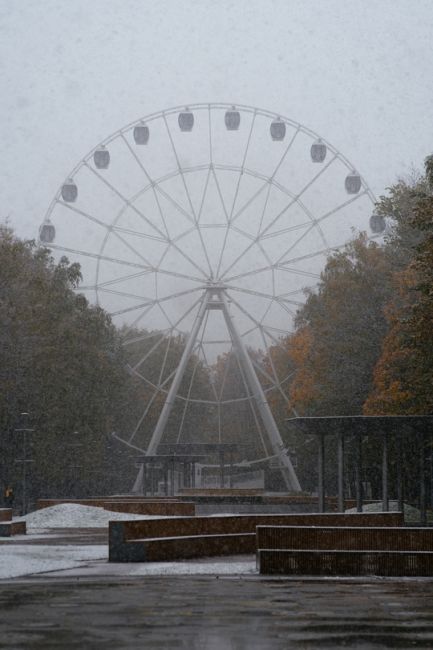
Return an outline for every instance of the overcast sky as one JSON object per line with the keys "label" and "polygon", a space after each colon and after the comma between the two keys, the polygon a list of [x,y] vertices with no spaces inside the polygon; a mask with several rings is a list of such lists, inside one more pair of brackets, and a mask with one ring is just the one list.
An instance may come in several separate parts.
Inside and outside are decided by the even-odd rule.
{"label": "overcast sky", "polygon": [[0,60],[1,74],[0,135],[2,158],[0,185],[2,219],[8,218],[20,236],[34,237],[52,198],[68,172],[97,142],[129,122],[148,113],[181,104],[216,101],[250,104],[286,115],[318,132],[355,163],[376,195],[413,166],[421,168],[424,157],[432,151],[433,72],[432,67],[433,1],[421,0],[157,0],[0,0]]}

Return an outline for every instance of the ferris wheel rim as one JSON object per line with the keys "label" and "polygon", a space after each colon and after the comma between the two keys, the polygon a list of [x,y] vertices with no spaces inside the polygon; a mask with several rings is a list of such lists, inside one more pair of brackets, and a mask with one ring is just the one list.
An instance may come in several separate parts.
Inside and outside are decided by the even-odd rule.
{"label": "ferris wheel rim", "polygon": [[[192,104],[186,104],[190,110],[226,110],[235,107],[237,110],[258,115],[272,119],[279,118],[283,121],[299,131],[312,138],[321,140],[332,153],[338,157],[348,170],[357,169],[345,155],[340,152],[332,143],[309,127],[286,116],[281,113],[276,113],[267,109],[257,107],[250,105],[233,102],[199,102]],[[84,162],[90,160],[96,150],[102,146],[106,146],[119,136],[130,131],[136,126],[146,122],[151,122],[166,115],[170,115],[178,113],[185,109],[185,104],[146,114],[133,120],[123,127],[114,131],[91,149],[80,160],[65,178],[73,178]],[[61,185],[56,192],[45,214],[44,221],[49,220],[49,216],[59,197],[61,192]],[[362,185],[366,190],[373,205],[377,202],[376,198],[363,175],[359,174],[361,179]]]}
{"label": "ferris wheel rim", "polygon": [[[167,117],[178,114],[185,110],[185,106],[177,106],[143,116],[112,133],[90,150],[71,171],[67,178],[74,178],[82,168],[86,168],[103,182],[110,185],[98,169],[94,169],[90,162],[96,151],[108,145],[119,138],[124,142],[136,158],[125,136],[136,126],[144,123],[148,124],[161,119],[165,122],[176,160],[178,166],[154,179],[148,176],[149,182],[131,196],[125,198],[114,189],[124,202],[121,207],[114,215],[110,224],[104,224],[106,231],[96,255],[75,249],[69,249],[79,255],[88,255],[97,259],[95,281],[93,286],[82,287],[78,290],[93,290],[99,304],[99,293],[116,293],[116,290],[104,288],[104,283],[100,283],[99,271],[101,263],[112,262],[129,265],[125,260],[111,258],[105,254],[108,240],[112,236],[117,236],[125,243],[122,234],[140,234],[131,230],[127,233],[118,225],[126,211],[146,192],[160,190],[163,184],[178,176],[185,182],[184,176],[207,170],[209,175],[219,170],[229,171],[238,174],[245,174],[260,180],[264,183],[263,188],[272,186],[291,199],[281,214],[296,204],[302,211],[306,218],[305,222],[292,227],[273,232],[272,227],[282,215],[277,215],[274,221],[262,230],[260,225],[257,237],[250,236],[235,223],[239,218],[239,210],[233,215],[236,198],[232,205],[229,217],[225,214],[227,223],[222,223],[221,227],[226,229],[226,233],[231,229],[251,242],[229,266],[222,265],[223,249],[220,258],[217,275],[227,286],[227,290],[234,304],[241,308],[240,304],[231,294],[237,292],[263,298],[269,301],[268,311],[273,303],[284,305],[284,309],[293,317],[294,313],[288,306],[298,307],[301,303],[289,297],[302,290],[295,290],[286,294],[276,294],[273,281],[273,293],[265,293],[238,286],[240,280],[253,273],[281,271],[293,274],[301,274],[317,280],[319,276],[291,268],[300,261],[320,255],[325,255],[346,245],[330,246],[321,229],[321,223],[349,204],[366,195],[373,205],[376,200],[364,177],[357,173],[360,179],[362,191],[327,213],[315,216],[301,200],[302,193],[330,166],[337,161],[351,172],[356,167],[340,151],[324,138],[304,125],[280,114],[268,110],[242,104],[214,103],[188,104],[188,111],[208,111],[210,149],[208,163],[189,166],[180,164],[167,122]],[[245,164],[251,136],[257,115],[273,120],[278,119],[294,129],[294,133],[285,151],[284,156],[288,152],[295,138],[301,133],[324,144],[332,155],[300,193],[296,194],[282,183],[276,180],[276,170],[271,176],[261,173],[259,169],[250,168]],[[212,112],[232,109],[252,115],[249,137],[241,166],[217,163],[213,162],[212,147],[211,120]],[[269,357],[271,366],[268,377],[270,385],[263,390],[267,394],[273,391],[280,391],[284,398],[283,387],[290,377],[291,373],[281,379],[273,366],[272,357],[268,350],[275,345],[281,345],[281,336],[288,333],[262,324],[266,314],[259,321],[243,305],[242,311],[251,319],[253,326],[241,334],[244,338],[248,332],[257,330],[263,340],[265,350]],[[141,254],[142,264],[132,263],[128,266],[140,269],[136,274],[144,274],[148,273],[163,274],[169,271],[159,267],[171,246],[182,245],[182,239],[196,228],[200,233],[200,227],[196,220],[194,208],[188,196],[192,213],[190,216],[191,230],[180,233],[174,239],[170,238],[167,227],[163,219],[166,235],[162,229],[153,236],[141,233],[141,237],[158,240],[168,245],[155,267]],[[301,231],[302,235],[295,243],[276,260],[272,261],[260,243],[267,239],[288,233],[289,229]],[[234,275],[229,273],[253,246],[259,248],[267,264],[260,269]],[[312,229],[316,230],[323,239],[323,249],[306,255],[290,256],[291,252]],[[113,317],[129,311],[144,310],[133,322],[132,328],[146,317],[155,304],[160,308],[162,302],[174,300],[183,294],[178,292],[128,308],[113,312]],[[220,406],[232,401],[251,402],[251,394],[232,400],[221,400],[223,387],[219,399],[211,400],[196,399],[179,395],[178,399],[187,403],[205,403]],[[195,277],[187,274],[178,276],[198,284],[182,293],[190,295],[202,289],[202,285],[208,277],[205,270],[195,265],[200,274]],[[50,223],[50,217],[58,204],[79,212],[78,208],[63,201],[60,186],[47,211],[43,223]],[[155,390],[151,401],[160,393],[167,394],[169,389],[163,388],[172,375],[168,375],[163,382],[153,383],[144,377],[141,378]],[[176,332],[183,333],[167,318],[170,326],[161,331],[164,336],[166,332],[171,336]],[[133,440],[146,413],[146,410],[129,440]],[[117,291],[121,295],[137,299],[142,297]],[[62,247],[52,243],[45,247],[62,250]],[[133,371],[136,375],[140,375],[137,365]],[[188,310],[180,317],[181,322]],[[215,228],[220,226],[211,225],[207,227]],[[122,442],[129,443],[122,437]],[[256,365],[256,370],[262,370]],[[373,236],[368,239],[378,238]]]}

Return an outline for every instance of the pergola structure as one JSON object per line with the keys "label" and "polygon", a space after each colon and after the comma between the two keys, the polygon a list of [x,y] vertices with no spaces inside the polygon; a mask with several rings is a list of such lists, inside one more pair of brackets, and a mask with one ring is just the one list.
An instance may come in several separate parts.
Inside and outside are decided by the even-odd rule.
{"label": "pergola structure", "polygon": [[224,487],[227,469],[230,485],[232,480],[235,456],[240,450],[245,451],[250,446],[236,443],[174,443],[170,444],[161,444],[157,450],[161,453],[150,455],[141,455],[135,458],[140,469],[138,478],[133,490],[147,495],[147,486],[150,485],[150,491],[152,495],[156,492],[158,476],[162,476],[164,483],[164,491],[166,495],[174,494],[174,479],[175,471],[179,472],[181,477],[181,484],[185,487],[195,487],[195,463],[208,461],[210,455],[215,455],[218,459],[220,482],[220,488]]}
{"label": "pergola structure", "polygon": [[136,459],[139,472],[133,492],[139,492],[146,496],[149,490],[151,496],[158,492],[158,485],[159,479],[161,476],[164,484],[164,492],[166,496],[174,495],[175,479],[175,472],[179,471],[182,477],[182,484],[186,487],[195,487],[195,465],[198,461],[203,460],[204,457],[192,454],[169,454],[147,455],[140,455]]}
{"label": "pergola structure", "polygon": [[[362,484],[363,464],[362,454],[363,440],[368,436],[380,437],[382,444],[382,511],[389,510],[389,484],[388,480],[389,462],[389,442],[392,437],[396,444],[396,473],[398,510],[404,510],[403,466],[405,450],[404,436],[410,435],[411,447],[417,449],[419,473],[413,480],[418,483],[420,514],[421,523],[426,523],[427,493],[427,449],[430,449],[430,461],[432,461],[433,450],[431,444],[433,433],[433,415],[422,415],[418,416],[338,416],[289,418],[288,423],[289,429],[307,435],[316,436],[318,444],[318,504],[320,513],[325,511],[325,437],[331,435],[337,437],[337,462],[338,508],[340,512],[344,511],[345,444],[350,439],[355,448],[355,490],[357,512],[363,512],[363,488]],[[433,507],[433,494],[430,494],[430,506]]]}

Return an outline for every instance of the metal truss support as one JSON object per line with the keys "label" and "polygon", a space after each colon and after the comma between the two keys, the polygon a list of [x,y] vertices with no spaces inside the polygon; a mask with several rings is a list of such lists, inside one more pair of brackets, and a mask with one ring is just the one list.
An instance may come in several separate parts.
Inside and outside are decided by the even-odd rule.
{"label": "metal truss support", "polygon": [[205,290],[200,307],[195,320],[186,345],[171,385],[163,407],[145,455],[156,455],[158,447],[160,443],[171,411],[189,360],[195,345],[200,328],[203,322],[210,296],[208,290]]}
{"label": "metal truss support", "polygon": [[210,283],[204,292],[200,307],[169,391],[145,455],[155,455],[162,438],[182,380],[194,347],[207,310],[212,309],[221,309],[234,347],[243,370],[252,395],[255,401],[274,454],[281,460],[281,469],[287,489],[291,491],[300,491],[301,487],[295,471],[282,441],[279,431],[264,393],[243,340],[235,325],[230,313],[224,285],[216,283]]}

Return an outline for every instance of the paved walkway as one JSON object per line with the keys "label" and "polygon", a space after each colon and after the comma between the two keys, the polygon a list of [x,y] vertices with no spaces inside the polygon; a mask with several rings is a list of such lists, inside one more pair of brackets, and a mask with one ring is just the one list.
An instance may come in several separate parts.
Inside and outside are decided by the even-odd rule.
{"label": "paved walkway", "polygon": [[54,648],[58,650],[102,650],[123,648],[210,650],[257,650],[299,648],[433,648],[433,579],[414,580],[378,579],[365,580],[267,579],[256,576],[226,577],[208,576],[161,576],[102,578],[51,578],[45,577],[0,583],[0,647],[9,650]]}
{"label": "paved walkway", "polygon": [[[26,557],[32,553],[53,558],[54,552],[75,553],[89,545],[102,552],[89,554],[85,549],[81,556],[99,558],[78,563],[68,562],[64,565],[74,568],[50,570],[43,574],[0,581],[0,650],[120,650],[125,649],[236,650],[331,649],[343,647],[365,649],[388,648],[392,649],[411,648],[433,649],[433,579],[397,579],[371,578],[367,579],[267,578],[254,574],[254,558],[250,556],[220,559],[200,560],[201,570],[212,575],[175,575],[197,571],[197,563],[141,564],[109,564],[103,545],[106,541],[106,530],[74,529],[57,529],[38,535],[20,536],[18,548],[11,537],[0,546],[0,553],[6,554],[8,544]],[[143,571],[151,571],[152,575],[142,575]],[[154,570],[167,575],[153,575]]]}

